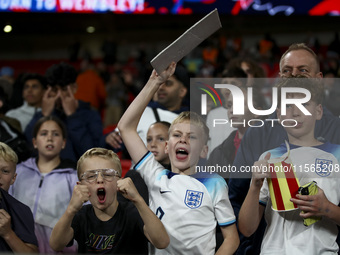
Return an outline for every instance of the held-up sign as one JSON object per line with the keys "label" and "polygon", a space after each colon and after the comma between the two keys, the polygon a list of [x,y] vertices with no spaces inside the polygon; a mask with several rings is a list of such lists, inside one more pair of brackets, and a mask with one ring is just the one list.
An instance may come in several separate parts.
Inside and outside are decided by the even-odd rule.
{"label": "held-up sign", "polygon": [[192,50],[196,47],[207,38],[216,31],[222,27],[217,10],[215,9],[195,24],[167,47],[163,50],[155,57],[151,60],[151,64],[155,70],[159,73],[163,71],[173,62],[178,62]]}

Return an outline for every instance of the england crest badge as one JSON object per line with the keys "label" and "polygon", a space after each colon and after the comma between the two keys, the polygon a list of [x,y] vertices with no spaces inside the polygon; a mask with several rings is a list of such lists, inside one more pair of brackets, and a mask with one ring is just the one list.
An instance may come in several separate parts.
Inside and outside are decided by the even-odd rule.
{"label": "england crest badge", "polygon": [[203,192],[195,191],[191,190],[187,190],[186,192],[185,201],[184,201],[187,206],[192,209],[199,208],[202,202],[203,196]]}
{"label": "england crest badge", "polygon": [[318,175],[322,177],[326,177],[330,175],[330,174],[333,170],[332,167],[333,167],[332,163],[334,163],[330,160],[322,159],[318,159],[317,157],[315,164],[316,165],[315,170]]}

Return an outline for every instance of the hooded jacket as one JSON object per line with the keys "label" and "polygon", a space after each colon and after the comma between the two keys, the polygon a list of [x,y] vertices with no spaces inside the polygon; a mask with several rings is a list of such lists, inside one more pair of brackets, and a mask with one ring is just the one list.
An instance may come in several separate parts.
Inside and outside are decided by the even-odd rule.
{"label": "hooded jacket", "polygon": [[60,165],[44,176],[39,171],[36,158],[29,158],[29,159],[17,165],[17,175],[16,180],[10,188],[9,193],[23,203],[30,207],[34,217],[35,223],[52,228],[62,216],[66,209],[72,196],[73,188],[78,181],[77,172],[74,168],[70,167],[69,161],[62,161]]}

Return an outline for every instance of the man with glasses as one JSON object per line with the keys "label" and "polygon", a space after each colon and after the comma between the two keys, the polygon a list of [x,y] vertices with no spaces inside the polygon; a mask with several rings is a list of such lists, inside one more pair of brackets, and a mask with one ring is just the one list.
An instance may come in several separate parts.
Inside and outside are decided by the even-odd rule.
{"label": "man with glasses", "polygon": [[[149,209],[144,200],[139,194],[130,178],[120,179],[121,173],[121,165],[118,157],[113,151],[101,148],[93,148],[85,152],[78,161],[77,170],[79,180],[78,184],[74,188],[71,200],[66,211],[55,226],[52,232],[50,240],[50,245],[55,251],[59,251],[76,240],[78,244],[78,253],[102,253],[125,254],[147,254],[147,240],[160,249],[168,247],[169,242],[169,238],[163,225],[154,213]],[[133,203],[119,203],[117,199],[117,191],[121,192],[124,197]],[[91,204],[82,205],[89,200]]]}

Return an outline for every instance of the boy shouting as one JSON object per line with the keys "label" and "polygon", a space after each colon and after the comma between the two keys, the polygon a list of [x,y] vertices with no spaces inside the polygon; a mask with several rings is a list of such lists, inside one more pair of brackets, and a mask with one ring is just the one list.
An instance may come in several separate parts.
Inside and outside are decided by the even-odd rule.
{"label": "boy shouting", "polygon": [[152,247],[150,254],[215,254],[215,230],[217,221],[221,228],[224,239],[223,243],[217,252],[219,254],[233,254],[237,248],[239,241],[235,223],[235,217],[228,198],[227,185],[223,178],[217,175],[196,173],[195,168],[200,158],[205,158],[208,151],[207,143],[209,135],[209,130],[203,120],[196,113],[183,112],[173,121],[169,129],[169,139],[166,145],[166,151],[169,155],[172,172],[166,169],[161,164],[157,162],[152,153],[148,151],[137,132],[137,125],[142,114],[147,105],[160,86],[174,73],[177,64],[173,63],[166,70],[159,74],[154,70],[143,89],[126,111],[118,124],[120,133],[133,161],[138,162],[135,166],[147,184],[150,196],[150,207],[162,221],[170,237],[170,245],[164,250],[159,250]]}

